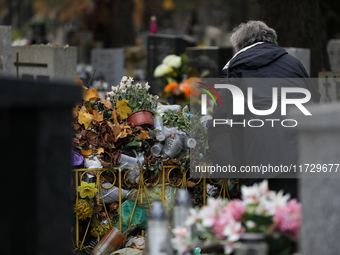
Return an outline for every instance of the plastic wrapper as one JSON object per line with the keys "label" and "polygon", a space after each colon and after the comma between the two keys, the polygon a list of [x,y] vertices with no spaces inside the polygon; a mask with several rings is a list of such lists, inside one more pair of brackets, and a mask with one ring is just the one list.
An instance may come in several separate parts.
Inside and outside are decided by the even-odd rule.
{"label": "plastic wrapper", "polygon": [[212,197],[216,195],[217,193],[218,188],[208,183],[206,186],[206,191],[208,195]]}
{"label": "plastic wrapper", "polygon": [[[113,184],[106,182],[102,184],[102,188],[101,188],[103,196],[104,203],[109,203],[118,202],[119,200],[119,188],[115,186],[112,187],[108,189],[104,189],[109,187]],[[121,189],[122,198],[124,198],[128,192],[127,190]],[[101,193],[100,196],[100,202],[103,203],[101,196]]]}
{"label": "plastic wrapper", "polygon": [[131,236],[127,241],[125,245],[125,247],[129,247],[133,245],[137,246],[136,247],[136,248],[141,249],[145,249],[145,245],[146,239],[145,237],[141,237]]}
{"label": "plastic wrapper", "polygon": [[[169,184],[165,184],[165,203],[164,207],[167,215],[169,216],[167,217],[172,217],[172,211],[174,206],[177,193],[178,189],[177,187],[170,186]],[[156,200],[161,200],[162,198],[162,184],[159,184],[155,186],[155,187],[147,189],[146,190],[150,204],[151,204]],[[140,203],[140,194],[138,200],[137,205],[141,208],[147,213],[149,213],[150,208],[144,193],[143,191],[143,203]],[[124,198],[130,201],[135,202],[136,198],[137,190],[131,190]]]}
{"label": "plastic wrapper", "polygon": [[[128,227],[133,210],[134,206],[134,203],[128,200],[126,200],[122,205],[122,232],[124,232]],[[130,226],[139,223],[138,229],[144,229],[146,228],[147,220],[147,215],[145,211],[137,205],[133,214],[133,218],[132,218]],[[119,229],[119,221],[118,219],[114,226]]]}
{"label": "plastic wrapper", "polygon": [[145,254],[141,251],[137,249],[129,248],[126,248],[118,250],[111,254],[112,255],[141,255]]}
{"label": "plastic wrapper", "polygon": [[175,127],[169,128],[165,126],[164,126],[163,130],[163,134],[164,134],[166,138],[170,136],[172,132],[173,133],[177,136],[182,139],[182,138],[186,138],[187,136],[188,135],[184,132],[178,129],[178,127]]}
{"label": "plastic wrapper", "polygon": [[156,112],[160,111],[162,112],[166,112],[170,110],[171,111],[176,111],[176,112],[180,110],[181,108],[181,106],[179,105],[163,105],[159,103],[157,106],[157,110]]}
{"label": "plastic wrapper", "polygon": [[102,164],[101,163],[97,157],[87,157],[89,158],[85,158],[84,163],[84,167],[87,168],[103,168]]}
{"label": "plastic wrapper", "polygon": [[72,151],[73,153],[73,166],[78,166],[82,164],[83,164],[84,158],[82,155],[76,152]]}

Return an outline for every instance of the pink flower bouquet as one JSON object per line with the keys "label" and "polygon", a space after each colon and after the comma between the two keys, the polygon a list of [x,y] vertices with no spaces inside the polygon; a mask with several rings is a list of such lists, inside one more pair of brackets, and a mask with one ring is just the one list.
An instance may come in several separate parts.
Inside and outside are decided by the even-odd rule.
{"label": "pink flower bouquet", "polygon": [[205,244],[220,244],[224,245],[226,254],[232,253],[235,247],[235,243],[239,240],[242,234],[246,232],[255,232],[265,234],[267,242],[269,246],[270,254],[289,254],[290,249],[294,242],[298,239],[301,222],[301,205],[295,199],[289,200],[290,195],[283,195],[283,191],[277,192],[268,190],[268,183],[266,180],[259,184],[255,184],[251,187],[241,186],[242,200],[235,200],[229,201],[211,198],[207,199],[207,205],[200,209],[191,209],[191,215],[185,223],[193,227],[193,235],[189,235],[190,231],[184,233],[179,229],[174,229],[173,233],[175,237],[172,240],[174,247],[181,253],[201,244],[202,237],[205,241]]}

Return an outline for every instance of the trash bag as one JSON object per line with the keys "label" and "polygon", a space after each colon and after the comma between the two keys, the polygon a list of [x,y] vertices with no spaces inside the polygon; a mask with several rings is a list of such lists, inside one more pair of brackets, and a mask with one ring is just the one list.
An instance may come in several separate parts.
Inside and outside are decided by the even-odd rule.
{"label": "trash bag", "polygon": [[[124,232],[128,227],[134,206],[134,203],[128,200],[127,200],[123,202],[122,207],[122,228],[121,232]],[[145,229],[147,224],[147,215],[145,211],[137,205],[133,214],[133,218],[132,218],[130,226],[135,224],[140,223],[138,227],[140,229]],[[119,216],[114,226],[119,229]]]}
{"label": "trash bag", "polygon": [[129,248],[123,248],[125,249],[121,249],[113,252],[111,255],[142,255],[145,254],[141,251],[137,249]]}
{"label": "trash bag", "polygon": [[[109,203],[118,202],[119,200],[119,188],[115,186],[112,187],[108,189],[105,189],[113,185],[112,184],[107,182],[104,183],[103,183],[101,188],[103,196],[104,203],[111,204]],[[121,195],[123,199],[128,192],[127,190],[121,189]],[[102,198],[100,193],[100,202],[103,203]]]}
{"label": "trash bag", "polygon": [[[177,195],[178,187],[174,187],[166,183],[165,186],[165,210],[167,214],[168,217],[171,218],[176,196]],[[147,191],[148,198],[151,204],[156,200],[161,200],[162,198],[162,184],[159,184],[152,188],[146,189]],[[149,212],[149,205],[146,198],[144,191],[143,193],[143,203],[140,203],[140,193],[138,200],[137,205],[141,208],[147,213]],[[124,198],[130,201],[135,202],[136,198],[137,190],[131,190]]]}

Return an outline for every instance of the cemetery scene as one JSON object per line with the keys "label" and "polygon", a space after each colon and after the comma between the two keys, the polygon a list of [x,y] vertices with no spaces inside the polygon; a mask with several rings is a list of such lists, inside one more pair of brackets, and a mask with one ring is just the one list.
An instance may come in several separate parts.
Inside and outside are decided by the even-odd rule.
{"label": "cemetery scene", "polygon": [[340,254],[340,244],[337,239],[340,226],[340,184],[340,42],[340,4],[334,1],[204,0],[0,0],[0,106],[4,117],[0,129],[4,140],[1,152],[4,178],[4,201],[2,209],[1,238],[4,242],[1,254],[88,255],[187,255],[201,254],[222,255],[301,255]]}

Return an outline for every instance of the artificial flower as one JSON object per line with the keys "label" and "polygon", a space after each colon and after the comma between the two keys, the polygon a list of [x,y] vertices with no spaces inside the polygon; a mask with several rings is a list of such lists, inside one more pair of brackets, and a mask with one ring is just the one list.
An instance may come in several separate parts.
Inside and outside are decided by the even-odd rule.
{"label": "artificial flower", "polygon": [[80,193],[80,197],[83,198],[90,197],[88,198],[93,198],[98,191],[98,190],[99,189],[95,188],[95,183],[89,183],[82,181],[80,186],[79,186],[75,189]]}
{"label": "artificial flower", "polygon": [[160,64],[162,65],[157,66],[154,72],[154,76],[157,77],[161,77],[163,76],[171,70],[171,67],[170,66],[165,64]]}
{"label": "artificial flower", "polygon": [[174,68],[179,68],[181,66],[182,62],[181,58],[180,56],[172,55],[174,54],[170,55],[169,55],[164,58],[162,62],[164,64]]}
{"label": "artificial flower", "polygon": [[75,212],[78,216],[80,220],[81,220],[92,217],[92,216],[94,213],[94,209],[92,205],[90,205],[90,203],[84,199],[79,199],[77,203],[75,205],[74,210]]}

